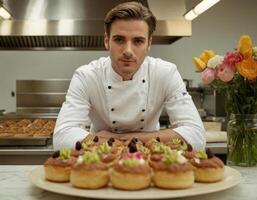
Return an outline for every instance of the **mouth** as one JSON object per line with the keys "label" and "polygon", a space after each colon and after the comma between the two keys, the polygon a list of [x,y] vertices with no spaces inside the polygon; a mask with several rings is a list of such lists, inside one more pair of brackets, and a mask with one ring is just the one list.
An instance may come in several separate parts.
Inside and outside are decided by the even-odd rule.
{"label": "mouth", "polygon": [[132,60],[120,59],[121,62],[128,63],[134,63],[135,61],[136,60]]}

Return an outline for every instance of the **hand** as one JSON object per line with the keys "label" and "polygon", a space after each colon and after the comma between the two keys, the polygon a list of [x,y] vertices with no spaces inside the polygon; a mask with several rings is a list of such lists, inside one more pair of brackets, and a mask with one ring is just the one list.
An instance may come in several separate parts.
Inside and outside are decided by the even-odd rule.
{"label": "hand", "polygon": [[92,135],[104,138],[109,138],[114,137],[112,138],[117,138],[117,134],[116,134],[109,131],[104,130],[100,131]]}

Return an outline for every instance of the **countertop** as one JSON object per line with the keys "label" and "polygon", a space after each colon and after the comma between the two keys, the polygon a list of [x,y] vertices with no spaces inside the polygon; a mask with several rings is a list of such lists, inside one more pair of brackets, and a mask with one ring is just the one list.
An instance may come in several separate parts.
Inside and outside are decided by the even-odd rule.
{"label": "countertop", "polygon": [[[29,176],[30,172],[38,166],[32,165],[19,165],[21,166],[13,165],[0,165],[0,199],[3,200],[60,200],[58,199],[67,200],[81,200],[85,198],[82,198],[67,196],[45,191],[35,187],[29,181]],[[232,188],[222,191],[210,194],[184,198],[182,199],[187,200],[217,200],[221,199],[238,200],[257,200],[257,190],[256,192],[257,184],[257,167],[246,168],[240,167],[232,167],[239,171],[242,175],[242,179],[240,184]]]}

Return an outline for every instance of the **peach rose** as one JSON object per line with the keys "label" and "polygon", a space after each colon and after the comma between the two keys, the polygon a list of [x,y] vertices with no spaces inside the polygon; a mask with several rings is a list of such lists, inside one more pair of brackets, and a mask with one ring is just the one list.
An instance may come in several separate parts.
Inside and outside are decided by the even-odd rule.
{"label": "peach rose", "polygon": [[246,78],[246,79],[251,80],[255,80],[257,77],[257,61],[256,61],[251,58],[247,59],[246,59],[236,64],[236,68],[239,74]]}
{"label": "peach rose", "polygon": [[216,70],[214,69],[206,68],[201,74],[201,78],[204,84],[207,85],[209,84],[215,79],[216,75]]}
{"label": "peach rose", "polygon": [[234,71],[232,67],[228,65],[222,64],[218,69],[217,73],[217,77],[224,82],[228,82],[232,80],[234,76]]}

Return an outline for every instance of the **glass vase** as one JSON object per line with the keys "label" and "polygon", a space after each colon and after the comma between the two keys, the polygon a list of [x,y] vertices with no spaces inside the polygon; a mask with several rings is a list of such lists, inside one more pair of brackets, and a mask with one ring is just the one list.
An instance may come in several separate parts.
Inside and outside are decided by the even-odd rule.
{"label": "glass vase", "polygon": [[236,115],[232,114],[230,118],[227,128],[227,139],[228,147],[227,164],[230,165],[242,166],[246,167],[255,166],[257,165],[257,114]]}

